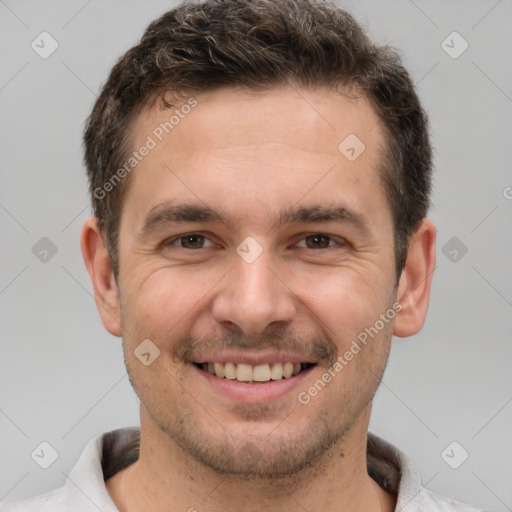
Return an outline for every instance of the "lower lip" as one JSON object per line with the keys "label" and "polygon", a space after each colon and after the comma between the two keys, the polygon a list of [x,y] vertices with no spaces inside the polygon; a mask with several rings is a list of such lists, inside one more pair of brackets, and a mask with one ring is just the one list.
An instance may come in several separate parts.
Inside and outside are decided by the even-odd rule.
{"label": "lower lip", "polygon": [[276,400],[284,396],[301,385],[306,377],[316,366],[305,369],[295,376],[287,379],[276,380],[263,383],[249,383],[217,377],[200,369],[193,364],[192,369],[197,373],[199,378],[204,379],[205,382],[212,387],[217,394],[220,393],[227,397],[241,402],[260,403]]}

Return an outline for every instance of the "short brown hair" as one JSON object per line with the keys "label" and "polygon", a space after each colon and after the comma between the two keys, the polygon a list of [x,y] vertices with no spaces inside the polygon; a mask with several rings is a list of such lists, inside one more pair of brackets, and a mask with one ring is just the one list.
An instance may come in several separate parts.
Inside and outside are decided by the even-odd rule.
{"label": "short brown hair", "polygon": [[84,136],[85,158],[94,212],[105,239],[114,273],[118,273],[118,235],[123,197],[129,180],[127,176],[109,188],[109,194],[98,194],[125,162],[131,150],[130,131],[141,108],[170,91],[177,93],[210,91],[233,86],[251,90],[268,90],[291,82],[306,88],[320,87],[341,92],[357,91],[367,96],[380,118],[387,140],[379,171],[393,215],[396,277],[398,281],[407,257],[408,241],[428,212],[432,170],[432,152],[429,140],[427,117],[421,106],[412,81],[395,51],[388,47],[373,44],[353,17],[330,2],[317,0],[209,0],[202,2],[184,2],[150,24],[139,43],[124,54],[113,68],[95,104],[87,123]]}

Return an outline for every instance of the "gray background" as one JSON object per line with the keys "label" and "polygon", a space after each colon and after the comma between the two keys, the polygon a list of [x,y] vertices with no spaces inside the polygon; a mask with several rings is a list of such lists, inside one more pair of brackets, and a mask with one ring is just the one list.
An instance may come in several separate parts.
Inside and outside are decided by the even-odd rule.
{"label": "gray background", "polygon": [[[431,217],[438,227],[438,263],[434,279],[430,312],[424,330],[412,339],[395,339],[385,379],[376,397],[371,429],[398,446],[415,461],[428,488],[499,511],[512,510],[512,444],[510,437],[512,418],[512,309],[512,199],[511,146],[512,122],[511,1],[366,1],[340,2],[368,28],[375,39],[400,48],[431,118],[437,170]],[[171,2],[30,1],[0,0],[0,33],[1,71],[0,82],[1,174],[0,219],[2,238],[0,290],[1,325],[0,386],[0,501],[6,502],[39,493],[63,484],[88,439],[104,431],[138,423],[138,403],[125,373],[119,341],[101,327],[77,241],[82,222],[89,214],[86,182],[81,161],[81,132],[99,87],[115,60],[139,38],[148,22],[172,6]],[[42,31],[48,31],[60,46],[48,59],[42,59],[30,46]],[[43,440],[51,444],[59,454],[57,460],[45,471],[30,456]],[[445,52],[441,43],[455,30],[470,44],[467,50],[455,60]],[[49,238],[59,251],[43,263],[31,249],[43,237]],[[452,469],[440,455],[453,440],[461,445],[448,452],[454,465],[466,449],[470,457],[457,469]],[[462,39],[447,39],[452,53],[462,49]],[[457,246],[442,248],[455,236]],[[461,243],[469,250],[462,258]]]}

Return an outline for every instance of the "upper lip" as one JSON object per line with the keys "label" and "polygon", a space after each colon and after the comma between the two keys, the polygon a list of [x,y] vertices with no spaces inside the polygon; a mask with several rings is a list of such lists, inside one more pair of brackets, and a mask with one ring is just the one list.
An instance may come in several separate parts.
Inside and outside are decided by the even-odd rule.
{"label": "upper lip", "polygon": [[294,363],[305,363],[314,364],[318,363],[309,356],[284,352],[268,351],[260,351],[256,352],[244,351],[219,351],[214,353],[203,353],[192,356],[192,362],[197,363],[212,363],[216,362],[223,363],[248,364],[255,366],[264,364],[283,363],[289,362]]}

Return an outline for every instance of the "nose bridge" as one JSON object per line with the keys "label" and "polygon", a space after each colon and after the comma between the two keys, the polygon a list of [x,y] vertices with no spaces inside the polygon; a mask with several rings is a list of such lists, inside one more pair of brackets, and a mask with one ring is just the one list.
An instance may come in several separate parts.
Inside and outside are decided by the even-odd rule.
{"label": "nose bridge", "polygon": [[236,263],[235,270],[235,275],[239,285],[235,285],[241,303],[247,303],[247,305],[258,305],[263,310],[265,306],[270,309],[276,298],[275,294],[278,293],[275,274],[270,271],[269,257],[265,255],[261,255],[254,262],[240,261]]}
{"label": "nose bridge", "polygon": [[248,245],[240,244],[234,257],[233,262],[234,267],[216,298],[213,307],[213,315],[215,320],[220,323],[227,323],[236,325],[241,331],[255,333],[263,331],[269,324],[279,322],[290,322],[295,311],[293,297],[288,288],[280,280],[275,270],[271,270],[275,265],[269,249],[251,247],[251,240]]}

